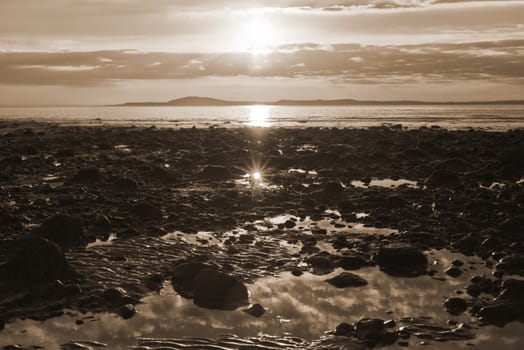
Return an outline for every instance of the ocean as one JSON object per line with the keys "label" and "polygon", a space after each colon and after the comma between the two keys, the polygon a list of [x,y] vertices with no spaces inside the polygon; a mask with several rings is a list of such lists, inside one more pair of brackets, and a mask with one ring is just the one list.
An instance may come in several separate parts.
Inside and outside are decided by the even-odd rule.
{"label": "ocean", "polygon": [[449,129],[464,129],[471,128],[498,131],[524,127],[524,105],[464,105],[372,106],[281,106],[254,105],[250,106],[204,107],[28,107],[0,107],[0,120],[28,120],[46,122],[54,122],[65,125],[91,125],[150,126],[178,128],[194,127],[240,127],[245,126],[268,127],[350,127],[357,128],[384,125],[401,124],[406,127],[413,128],[436,125]]}

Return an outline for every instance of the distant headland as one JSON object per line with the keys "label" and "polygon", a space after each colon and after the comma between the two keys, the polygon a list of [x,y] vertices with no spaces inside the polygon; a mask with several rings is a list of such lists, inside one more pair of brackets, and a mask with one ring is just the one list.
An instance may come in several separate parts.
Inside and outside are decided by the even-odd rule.
{"label": "distant headland", "polygon": [[478,101],[448,102],[434,102],[424,101],[402,100],[385,101],[373,100],[337,99],[326,100],[322,99],[314,100],[294,100],[286,99],[268,102],[266,101],[234,101],[206,97],[188,96],[181,98],[175,99],[165,102],[129,102],[121,104],[111,105],[109,106],[135,107],[152,106],[236,106],[259,105],[288,106],[354,106],[377,105],[507,105],[524,104],[524,100]]}

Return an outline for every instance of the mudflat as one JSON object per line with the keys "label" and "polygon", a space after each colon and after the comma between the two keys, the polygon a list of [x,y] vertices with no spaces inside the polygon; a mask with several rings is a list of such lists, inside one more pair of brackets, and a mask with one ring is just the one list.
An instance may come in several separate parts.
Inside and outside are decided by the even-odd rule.
{"label": "mudflat", "polygon": [[[365,288],[366,279],[349,272],[376,266],[387,276],[407,278],[437,274],[427,251],[442,249],[480,258],[489,273],[475,275],[456,293],[439,302],[450,315],[468,313],[482,324],[503,325],[524,320],[524,263],[524,130],[493,132],[478,130],[446,130],[438,127],[413,129],[392,126],[363,129],[312,128],[247,128],[169,129],[101,126],[76,127],[26,122],[1,122],[0,127],[0,323],[8,332],[9,324],[21,318],[43,320],[64,315],[64,309],[82,312],[112,312],[125,319],[133,318],[143,298],[159,292],[168,282],[178,294],[205,308],[228,310],[243,308],[254,317],[263,317],[265,306],[251,303],[246,285],[271,275],[298,278],[305,273],[320,275],[346,270],[326,281],[334,288]],[[466,341],[475,337],[475,331],[452,323],[436,328],[419,326],[397,327],[396,322],[371,318],[352,323],[341,323],[318,347],[327,346],[337,340],[351,341],[352,346],[404,345],[409,338],[424,334],[424,341]],[[456,260],[445,267],[445,278],[456,279],[471,268],[466,260]],[[304,343],[287,338],[273,341],[274,346],[305,348]],[[219,346],[239,348],[244,343],[229,340]]]}

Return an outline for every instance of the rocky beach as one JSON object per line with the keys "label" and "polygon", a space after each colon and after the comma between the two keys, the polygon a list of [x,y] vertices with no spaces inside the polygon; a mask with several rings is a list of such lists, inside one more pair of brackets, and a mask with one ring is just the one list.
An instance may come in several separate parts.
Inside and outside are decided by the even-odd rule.
{"label": "rocky beach", "polygon": [[[85,315],[107,314],[128,323],[146,313],[141,307],[166,290],[202,310],[219,311],[223,318],[236,311],[261,322],[279,312],[255,290],[257,281],[273,281],[271,298],[279,300],[278,285],[294,285],[304,280],[300,288],[304,294],[309,286],[320,284],[341,295],[363,293],[372,286],[379,296],[390,281],[422,281],[452,286],[442,295],[435,296],[428,284],[417,292],[423,295],[419,315],[393,311],[400,302],[373,313],[373,298],[355,300],[361,309],[359,319],[341,311],[348,306],[331,299],[323,312],[334,317],[319,317],[314,329],[301,335],[288,332],[247,336],[235,334],[205,337],[183,333],[151,334],[140,328],[129,333],[125,347],[140,349],[361,349],[388,346],[482,346],[483,327],[514,327],[522,335],[524,316],[524,131],[447,130],[436,126],[411,129],[396,125],[360,129],[324,128],[191,128],[179,129],[105,126],[60,126],[52,123],[0,122],[0,344],[5,349],[34,349],[43,344],[29,342],[14,327],[21,320],[47,321],[70,317],[68,327],[84,328]],[[56,340],[57,349],[120,348],[104,339],[76,340],[72,331],[68,340]],[[427,304],[435,304],[447,320],[436,320],[423,314]],[[499,349],[516,349],[524,344],[519,334]],[[310,288],[312,303],[326,302]],[[398,283],[399,294],[410,288]]]}

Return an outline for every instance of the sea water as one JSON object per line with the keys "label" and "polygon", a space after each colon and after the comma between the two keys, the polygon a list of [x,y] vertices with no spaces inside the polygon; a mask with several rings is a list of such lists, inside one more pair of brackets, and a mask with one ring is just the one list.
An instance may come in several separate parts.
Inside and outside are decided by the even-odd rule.
{"label": "sea water", "polygon": [[405,127],[416,128],[423,126],[438,126],[449,129],[463,129],[472,128],[498,131],[524,127],[524,105],[461,105],[375,106],[285,106],[251,105],[252,106],[194,107],[28,107],[0,107],[0,120],[26,120],[46,122],[54,122],[65,125],[91,125],[150,126],[178,128],[193,127],[240,127],[244,126],[265,127],[350,127],[357,128],[384,125],[400,124]]}

